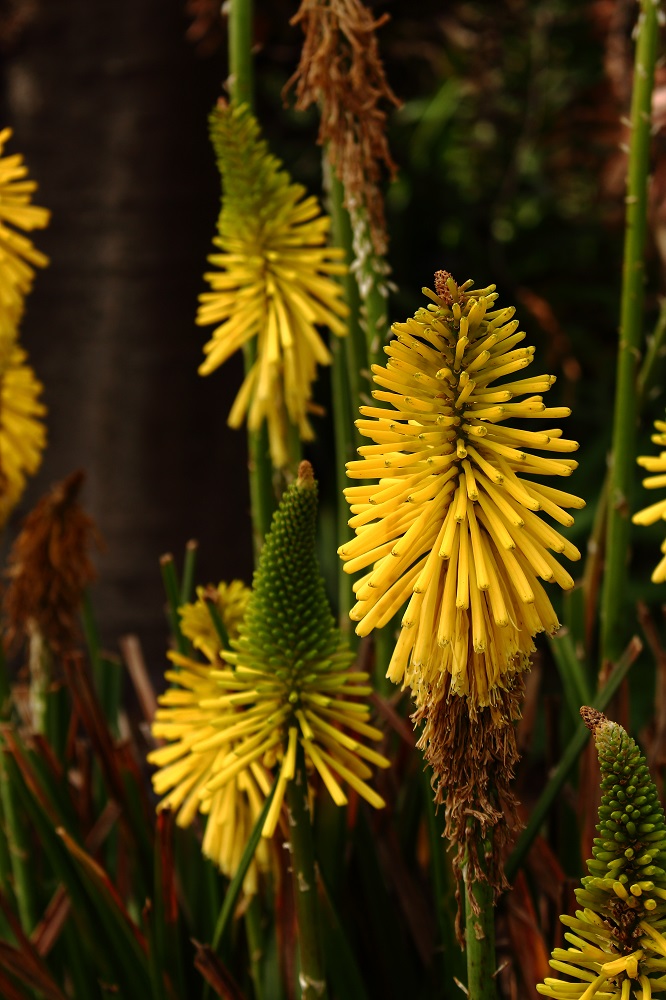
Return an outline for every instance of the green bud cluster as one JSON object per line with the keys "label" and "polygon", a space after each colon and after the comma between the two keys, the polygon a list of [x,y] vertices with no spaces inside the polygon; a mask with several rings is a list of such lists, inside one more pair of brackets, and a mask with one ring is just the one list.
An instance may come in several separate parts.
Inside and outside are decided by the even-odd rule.
{"label": "green bud cluster", "polygon": [[308,674],[330,669],[333,659],[340,665],[340,637],[330,610],[316,556],[317,485],[309,463],[303,462],[299,470],[299,478],[287,489],[273,518],[271,529],[265,541],[253,582],[252,593],[238,639],[232,643],[238,660],[248,667],[269,668],[285,681],[308,680]]}
{"label": "green bud cluster", "polygon": [[261,136],[259,124],[247,105],[230,105],[221,100],[211,113],[209,120],[210,137],[223,185],[222,209],[219,225],[221,235],[234,239],[235,228],[241,220],[244,227],[253,226],[259,231],[265,223],[273,220],[276,210],[276,198],[282,198],[290,205],[298,201],[306,192],[302,185],[292,183],[280,160],[269,152],[267,143]]}
{"label": "green bud cluster", "polygon": [[590,875],[582,880],[583,888],[576,893],[579,903],[596,908],[606,898],[615,912],[618,899],[640,919],[644,912],[666,911],[666,824],[663,809],[644,757],[636,743],[621,726],[602,717],[592,719],[602,776],[602,799],[599,811],[598,837],[594,838],[593,857],[587,864]]}
{"label": "green bud cluster", "polygon": [[536,987],[539,993],[554,1000],[647,999],[666,990],[666,820],[644,757],[633,739],[619,726],[594,709],[582,708],[581,715],[594,735],[600,763],[602,798],[592,859],[587,862],[589,875],[582,879],[582,887],[575,892],[581,908],[574,916],[561,916],[570,948],[554,948],[549,965],[568,979],[548,978]]}

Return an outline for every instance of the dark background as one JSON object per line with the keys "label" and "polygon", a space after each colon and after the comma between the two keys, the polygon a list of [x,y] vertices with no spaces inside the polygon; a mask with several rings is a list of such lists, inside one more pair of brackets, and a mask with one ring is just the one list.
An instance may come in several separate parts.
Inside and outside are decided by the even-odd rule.
{"label": "dark background", "polygon": [[[35,234],[35,244],[52,258],[29,300],[22,338],[45,389],[50,443],[43,464],[9,530],[47,486],[80,466],[88,472],[84,500],[106,540],[94,599],[107,644],[126,631],[138,631],[152,662],[159,665],[166,637],[158,556],[172,550],[179,561],[188,538],[201,542],[198,582],[251,576],[251,557],[244,435],[226,428],[226,417],[241,376],[240,358],[203,380],[195,373],[208,332],[193,324],[219,201],[219,185],[207,139],[207,116],[226,78],[225,26],[208,0],[97,0],[16,0],[0,4],[2,122],[15,130],[7,152],[21,152],[40,187],[36,201],[54,212],[50,229]],[[592,501],[576,522],[575,539],[584,542],[590,526],[610,433],[623,217],[624,131],[619,118],[627,113],[634,3],[569,0],[435,3],[374,3],[392,18],[379,34],[389,82],[405,105],[390,117],[391,148],[401,170],[387,201],[395,293],[389,310],[393,319],[403,318],[419,304],[420,289],[440,266],[482,285],[496,281],[502,304],[514,303],[537,352],[536,368],[559,375],[550,401],[570,404],[575,412],[564,433],[581,441],[581,468],[566,487]],[[300,29],[289,25],[297,3],[259,1],[256,12],[258,114],[272,146],[295,177],[317,192],[321,177],[315,113],[300,115],[282,105],[281,89],[299,61]],[[656,135],[647,324],[654,318],[661,279],[661,137]],[[311,454],[326,485],[332,481],[326,432]],[[654,563],[653,539],[642,534],[649,564]],[[650,416],[663,414],[663,401],[655,400]],[[324,402],[329,392],[324,378],[317,393]],[[334,498],[324,495],[324,518]]]}

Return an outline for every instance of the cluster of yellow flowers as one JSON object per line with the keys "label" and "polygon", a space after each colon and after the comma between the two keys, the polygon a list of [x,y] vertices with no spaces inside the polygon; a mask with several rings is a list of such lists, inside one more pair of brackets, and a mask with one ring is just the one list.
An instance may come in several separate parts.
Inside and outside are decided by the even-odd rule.
{"label": "cluster of yellow flowers", "polygon": [[18,344],[18,329],[24,310],[25,297],[31,290],[36,266],[43,267],[49,262],[22,232],[45,227],[50,217],[48,210],[30,204],[37,184],[27,178],[27,171],[21,155],[1,156],[5,144],[12,134],[9,128],[0,131],[0,524],[4,523],[23,493],[28,476],[34,474],[39,466],[46,439],[46,431],[42,419],[46,409],[39,400],[42,388],[27,360],[27,354]]}

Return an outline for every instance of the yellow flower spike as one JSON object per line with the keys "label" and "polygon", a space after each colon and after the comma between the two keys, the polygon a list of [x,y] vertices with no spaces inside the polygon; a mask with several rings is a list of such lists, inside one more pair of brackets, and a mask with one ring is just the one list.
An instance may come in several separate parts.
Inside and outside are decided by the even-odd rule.
{"label": "yellow flower spike", "polygon": [[[450,691],[480,708],[492,705],[498,688],[512,687],[514,675],[528,667],[535,632],[557,630],[557,618],[540,580],[570,589],[574,581],[555,556],[578,560],[580,552],[542,517],[570,526],[573,519],[563,508],[585,506],[581,499],[531,480],[531,476],[569,476],[578,463],[564,456],[578,449],[577,443],[563,438],[559,427],[533,432],[509,426],[509,420],[568,416],[568,408],[545,408],[541,395],[555,381],[552,376],[514,379],[515,373],[531,365],[535,349],[517,346],[523,339],[510,308],[496,310],[494,286],[474,292],[471,281],[459,287],[446,272],[437,272],[434,292],[424,289],[431,303],[406,322],[393,325],[396,339],[386,347],[387,367],[373,366],[375,398],[386,406],[361,408],[360,432],[375,443],[358,449],[362,459],[347,464],[350,478],[379,479],[378,486],[347,490],[356,537],[338,550],[350,573],[369,566],[369,572],[355,588],[357,601],[351,612],[359,636],[383,626],[406,601],[401,633],[387,675],[412,687],[417,704]],[[450,684],[439,682],[447,674]]]}
{"label": "yellow flower spike", "polygon": [[40,465],[46,442],[46,430],[43,419],[47,409],[39,399],[43,388],[27,361],[27,353],[17,345],[9,346],[0,344],[0,526],[4,523],[20,499],[27,483],[28,476],[34,475]]}
{"label": "yellow flower spike", "polygon": [[[207,817],[202,846],[203,853],[214,861],[228,878],[233,877],[246,842],[256,822],[271,784],[270,774],[261,761],[253,761],[217,792],[206,789],[220,752],[215,741],[219,732],[229,732],[243,722],[246,713],[234,703],[220,705],[220,685],[217,676],[220,663],[220,644],[204,599],[204,588],[198,588],[198,601],[179,609],[184,634],[204,653],[209,663],[199,663],[181,654],[172,654],[170,658],[179,666],[178,671],[168,671],[165,678],[175,685],[158,698],[159,706],[152,728],[154,737],[169,740],[167,744],[151,752],[147,759],[158,768],[152,779],[156,794],[161,797],[158,809],[173,809],[178,826],[189,827],[199,812]],[[214,591],[219,611],[230,638],[235,638],[250,594],[250,590],[237,580],[229,584],[221,583]],[[258,871],[266,869],[270,862],[269,846],[264,843],[258,850],[244,882],[244,891],[250,895],[258,891]]]}
{"label": "yellow flower spike", "polygon": [[[637,464],[650,472],[660,474],[644,479],[642,485],[648,489],[661,488],[666,485],[666,451],[662,451],[659,456],[641,456],[637,458]],[[648,526],[666,517],[666,498],[646,507],[634,514],[632,520],[634,524]],[[651,577],[653,583],[658,584],[666,581],[666,554],[656,566]],[[666,423],[662,421],[655,421],[654,425],[657,432],[652,438],[653,443],[666,447]],[[666,551],[662,544],[662,552]]]}
{"label": "yellow flower spike", "polygon": [[3,352],[16,341],[18,323],[22,316],[25,296],[31,291],[35,267],[45,267],[48,263],[48,258],[34,247],[30,240],[17,230],[31,231],[48,225],[50,214],[49,210],[31,205],[31,198],[37,187],[36,182],[27,179],[27,170],[21,155],[2,156],[5,144],[11,138],[12,130],[7,127],[0,132],[0,348]]}
{"label": "yellow flower spike", "polygon": [[236,107],[220,102],[211,115],[211,136],[223,182],[222,209],[214,242],[222,252],[213,254],[208,261],[217,269],[204,275],[212,290],[201,295],[197,325],[217,325],[204,349],[207,358],[198,369],[203,376],[211,373],[246,343],[256,341],[256,360],[241,388],[229,416],[229,424],[237,428],[246,418],[250,429],[256,430],[267,421],[272,462],[279,469],[288,462],[287,436],[290,423],[297,428],[302,439],[313,437],[307,414],[315,409],[311,399],[317,364],[330,364],[331,356],[317,329],[325,326],[337,336],[346,334],[346,310],[340,285],[333,277],[345,273],[342,250],[326,246],[330,220],[321,214],[316,198],[306,197],[304,187],[294,184],[260,137],[259,126],[246,106]]}

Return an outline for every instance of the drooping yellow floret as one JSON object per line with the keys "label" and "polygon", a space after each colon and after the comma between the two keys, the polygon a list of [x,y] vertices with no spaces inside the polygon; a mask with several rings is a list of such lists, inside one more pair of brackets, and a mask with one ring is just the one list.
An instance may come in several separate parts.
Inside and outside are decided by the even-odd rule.
{"label": "drooping yellow floret", "polygon": [[525,339],[511,308],[495,309],[495,285],[474,291],[471,280],[459,287],[446,272],[437,272],[436,293],[423,289],[431,302],[406,322],[392,326],[396,337],[385,350],[389,358],[387,367],[373,366],[376,406],[362,406],[358,430],[373,443],[358,449],[362,459],[347,464],[349,478],[379,482],[346,489],[356,537],[338,550],[349,573],[367,570],[354,586],[357,602],[350,613],[360,636],[386,624],[408,602],[387,676],[412,686],[418,704],[450,673],[450,690],[480,706],[491,704],[493,689],[527,666],[537,631],[555,632],[559,623],[541,581],[554,582],[568,590],[574,581],[552,553],[577,561],[581,553],[541,516],[545,514],[566,527],[574,522],[565,508],[585,506],[582,500],[531,477],[569,476],[578,464],[568,456],[579,447],[557,428],[533,431],[511,426],[512,420],[557,420],[570,414],[568,407],[545,407],[542,395],[556,381],[552,375],[514,377],[533,360],[534,348],[517,346]]}
{"label": "drooping yellow floret", "polygon": [[345,273],[342,251],[326,245],[331,220],[322,214],[316,197],[306,197],[305,188],[292,182],[279,160],[271,155],[247,106],[235,107],[221,102],[211,115],[211,136],[223,182],[223,200],[215,243],[221,252],[208,257],[215,270],[204,275],[212,290],[201,295],[197,321],[198,325],[217,325],[204,349],[207,357],[198,371],[207,376],[250,340],[255,342],[256,359],[245,379],[229,416],[229,425],[239,427],[247,416],[249,429],[256,430],[267,420],[273,466],[282,467],[288,462],[287,437],[290,424],[295,426],[304,440],[313,437],[308,418],[317,364],[329,364],[332,358],[318,330],[323,326],[339,337],[347,332],[343,319],[347,312],[339,283],[331,277]]}
{"label": "drooping yellow floret", "polygon": [[[0,157],[0,341],[13,342],[23,310],[24,298],[31,288],[34,277],[34,267],[44,267],[48,262],[48,258],[34,247],[31,241],[17,230],[31,231],[37,228],[44,228],[49,222],[50,212],[46,209],[31,205],[31,198],[37,187],[36,182],[27,179],[27,169],[20,154]],[[12,133],[11,129],[5,128],[0,133],[0,155]]]}
{"label": "drooping yellow floret", "polygon": [[[657,489],[666,486],[666,449],[657,456],[641,456],[637,458],[637,463],[651,473],[657,473],[644,479],[642,485],[648,489]],[[633,523],[646,526],[655,523],[661,519],[666,520],[666,498],[660,500],[636,513],[632,519]],[[666,581],[666,537],[660,546],[664,555],[652,573],[652,582],[657,584]],[[652,443],[666,448],[666,421],[655,421],[654,426],[657,433],[651,436]]]}
{"label": "drooping yellow floret", "polygon": [[0,524],[3,524],[22,496],[28,477],[34,474],[39,467],[46,442],[46,429],[42,418],[46,412],[46,407],[38,400],[43,388],[27,361],[27,353],[16,345],[4,352],[0,351]]}

